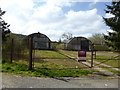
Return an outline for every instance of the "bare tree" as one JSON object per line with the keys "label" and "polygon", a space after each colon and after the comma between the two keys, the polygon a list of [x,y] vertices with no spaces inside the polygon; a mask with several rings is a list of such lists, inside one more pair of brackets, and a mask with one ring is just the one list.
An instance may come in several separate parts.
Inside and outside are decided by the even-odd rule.
{"label": "bare tree", "polygon": [[101,45],[105,44],[105,40],[103,34],[99,33],[96,33],[94,34],[90,37],[89,38],[90,41],[91,39],[92,43],[97,44],[101,44]]}
{"label": "bare tree", "polygon": [[63,33],[62,36],[63,41],[64,40],[68,40],[72,39],[72,34],[68,32],[69,33]]}

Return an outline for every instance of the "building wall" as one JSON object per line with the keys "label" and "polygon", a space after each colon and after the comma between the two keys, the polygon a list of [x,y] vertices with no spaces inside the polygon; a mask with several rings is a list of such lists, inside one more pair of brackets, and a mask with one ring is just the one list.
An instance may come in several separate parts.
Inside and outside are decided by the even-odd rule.
{"label": "building wall", "polygon": [[90,50],[90,41],[87,39],[83,37],[76,37],[74,38],[70,41],[68,42],[67,47],[68,50]]}
{"label": "building wall", "polygon": [[49,38],[45,35],[40,33],[39,33],[30,34],[33,36],[33,45],[34,49],[51,49],[51,42]]}

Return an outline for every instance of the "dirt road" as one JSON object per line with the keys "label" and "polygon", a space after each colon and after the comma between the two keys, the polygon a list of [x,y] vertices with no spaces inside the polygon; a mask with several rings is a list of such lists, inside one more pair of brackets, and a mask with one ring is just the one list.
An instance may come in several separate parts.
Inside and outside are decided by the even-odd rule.
{"label": "dirt road", "polygon": [[17,75],[13,75],[4,73],[2,73],[2,87],[5,88],[118,88],[118,78],[111,79],[99,78],[84,77],[79,77],[75,78],[71,77],[51,78],[46,78],[32,77],[26,76],[22,77]]}

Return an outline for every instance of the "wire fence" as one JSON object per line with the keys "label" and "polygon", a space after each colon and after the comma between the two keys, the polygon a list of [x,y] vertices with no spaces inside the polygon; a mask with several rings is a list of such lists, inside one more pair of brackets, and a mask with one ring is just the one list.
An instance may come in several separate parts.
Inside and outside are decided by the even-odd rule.
{"label": "wire fence", "polygon": [[[3,42],[2,47],[2,61],[5,62],[10,62],[14,61],[16,62],[22,60],[20,61],[25,61],[29,67],[29,68],[32,67],[46,68],[53,69],[82,69],[91,68],[86,64],[85,66],[85,63],[80,62],[76,61],[79,60],[77,51],[71,51],[63,50],[62,54],[58,49],[58,51],[50,50],[38,50],[34,48],[34,44],[33,42],[29,42],[29,38],[25,37],[26,38],[19,38],[21,39],[13,38],[9,38],[5,41],[7,42]],[[110,58],[102,57],[105,55],[97,55],[97,53],[96,51],[92,52],[90,51],[88,52],[87,53],[86,60],[85,62],[90,64],[91,67],[100,66],[104,66],[104,68],[119,68],[119,64],[118,66],[120,60],[119,57]],[[31,55],[30,52],[30,44],[33,44],[31,48]],[[104,64],[110,65],[108,66],[102,65]],[[113,67],[111,63],[115,64],[113,65]],[[30,60],[31,58],[31,62]],[[92,60],[93,58],[93,62]],[[30,66],[31,65],[33,66]],[[112,67],[109,67],[110,66]]]}
{"label": "wire fence", "polygon": [[9,38],[4,42],[2,44],[2,61],[5,62],[12,62],[14,59],[14,61],[23,60],[28,60],[29,59],[28,44],[27,42],[29,41],[24,38],[20,40],[18,40],[14,38]]}

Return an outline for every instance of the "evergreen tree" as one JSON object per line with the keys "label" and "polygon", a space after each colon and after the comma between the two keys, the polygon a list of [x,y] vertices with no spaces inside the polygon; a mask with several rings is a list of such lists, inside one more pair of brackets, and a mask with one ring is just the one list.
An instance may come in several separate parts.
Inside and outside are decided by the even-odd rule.
{"label": "evergreen tree", "polygon": [[104,35],[107,45],[111,47],[115,50],[116,50],[120,51],[120,1],[116,2],[112,2],[111,5],[105,5],[107,6],[107,10],[105,10],[107,14],[108,13],[114,15],[114,16],[109,18],[105,18],[103,17],[104,20],[107,26],[109,26],[112,31],[113,29],[113,32],[108,32],[108,35]]}
{"label": "evergreen tree", "polygon": [[2,32],[2,41],[4,42],[8,36],[6,35],[11,32],[9,28],[10,25],[7,23],[2,19],[2,15],[6,14],[5,13],[5,11],[2,11],[0,7],[0,29]]}

